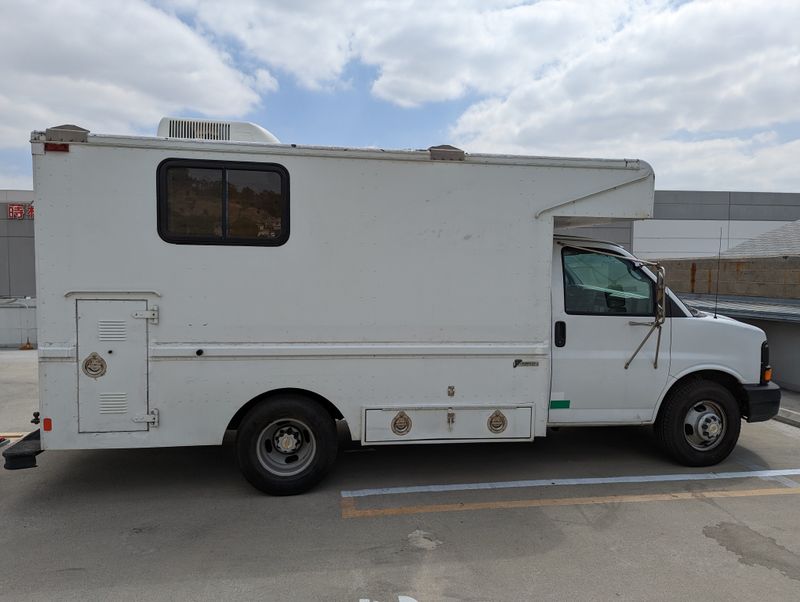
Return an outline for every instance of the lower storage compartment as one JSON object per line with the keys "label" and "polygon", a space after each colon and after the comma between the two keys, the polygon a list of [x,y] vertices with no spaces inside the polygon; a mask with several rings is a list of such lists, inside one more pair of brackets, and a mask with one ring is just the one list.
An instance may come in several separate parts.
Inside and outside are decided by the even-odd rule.
{"label": "lower storage compartment", "polygon": [[507,441],[514,440],[532,440],[532,425],[534,417],[534,406],[471,406],[425,407],[366,408],[364,414],[363,443],[400,442],[433,442],[491,440]]}

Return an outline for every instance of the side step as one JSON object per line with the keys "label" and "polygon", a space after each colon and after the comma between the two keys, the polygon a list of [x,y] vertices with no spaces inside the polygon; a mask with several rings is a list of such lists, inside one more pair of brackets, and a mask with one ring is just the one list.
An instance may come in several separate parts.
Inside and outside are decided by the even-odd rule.
{"label": "side step", "polygon": [[5,459],[4,468],[8,470],[13,470],[37,467],[36,456],[42,452],[41,445],[40,430],[36,429],[3,451],[2,454]]}

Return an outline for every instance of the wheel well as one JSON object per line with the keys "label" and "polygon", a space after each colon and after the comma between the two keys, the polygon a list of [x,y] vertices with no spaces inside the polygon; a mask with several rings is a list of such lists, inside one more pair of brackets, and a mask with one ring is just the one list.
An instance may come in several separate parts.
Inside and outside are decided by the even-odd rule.
{"label": "wheel well", "polygon": [[334,420],[342,420],[343,416],[336,406],[324,397],[311,391],[297,388],[284,388],[270,391],[261,394],[253,398],[246,403],[238,410],[230,421],[226,430],[236,430],[243,418],[251,408],[263,401],[282,395],[287,394],[300,395],[317,402],[323,407]]}
{"label": "wheel well", "polygon": [[699,380],[708,380],[719,384],[729,390],[736,400],[742,416],[746,416],[748,411],[747,398],[746,393],[741,383],[733,376],[727,373],[715,370],[702,370],[685,375],[677,380],[670,388],[665,395],[659,408],[658,416],[660,416],[665,402],[671,393],[688,381]]}

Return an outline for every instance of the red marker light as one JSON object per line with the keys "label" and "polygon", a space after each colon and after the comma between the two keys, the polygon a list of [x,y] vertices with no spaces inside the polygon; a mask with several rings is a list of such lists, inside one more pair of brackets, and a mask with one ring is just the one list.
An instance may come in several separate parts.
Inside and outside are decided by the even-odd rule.
{"label": "red marker light", "polygon": [[52,419],[50,418],[44,418],[42,422],[44,431],[51,431],[52,429]]}
{"label": "red marker light", "polygon": [[58,143],[46,142],[44,145],[44,150],[47,152],[69,152],[69,144],[63,143]]}

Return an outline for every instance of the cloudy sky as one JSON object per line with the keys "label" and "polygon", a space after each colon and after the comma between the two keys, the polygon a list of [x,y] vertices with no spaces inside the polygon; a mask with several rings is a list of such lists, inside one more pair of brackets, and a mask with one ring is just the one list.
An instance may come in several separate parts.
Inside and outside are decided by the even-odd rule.
{"label": "cloudy sky", "polygon": [[153,134],[162,115],[250,120],[269,128],[282,142],[394,148],[423,148],[447,142],[473,152],[504,152],[546,155],[643,158],[654,165],[658,189],[800,191],[800,0],[621,1],[417,0],[227,0],[1,0],[0,11],[0,188],[30,188],[29,131],[64,123],[75,123],[96,132]]}

